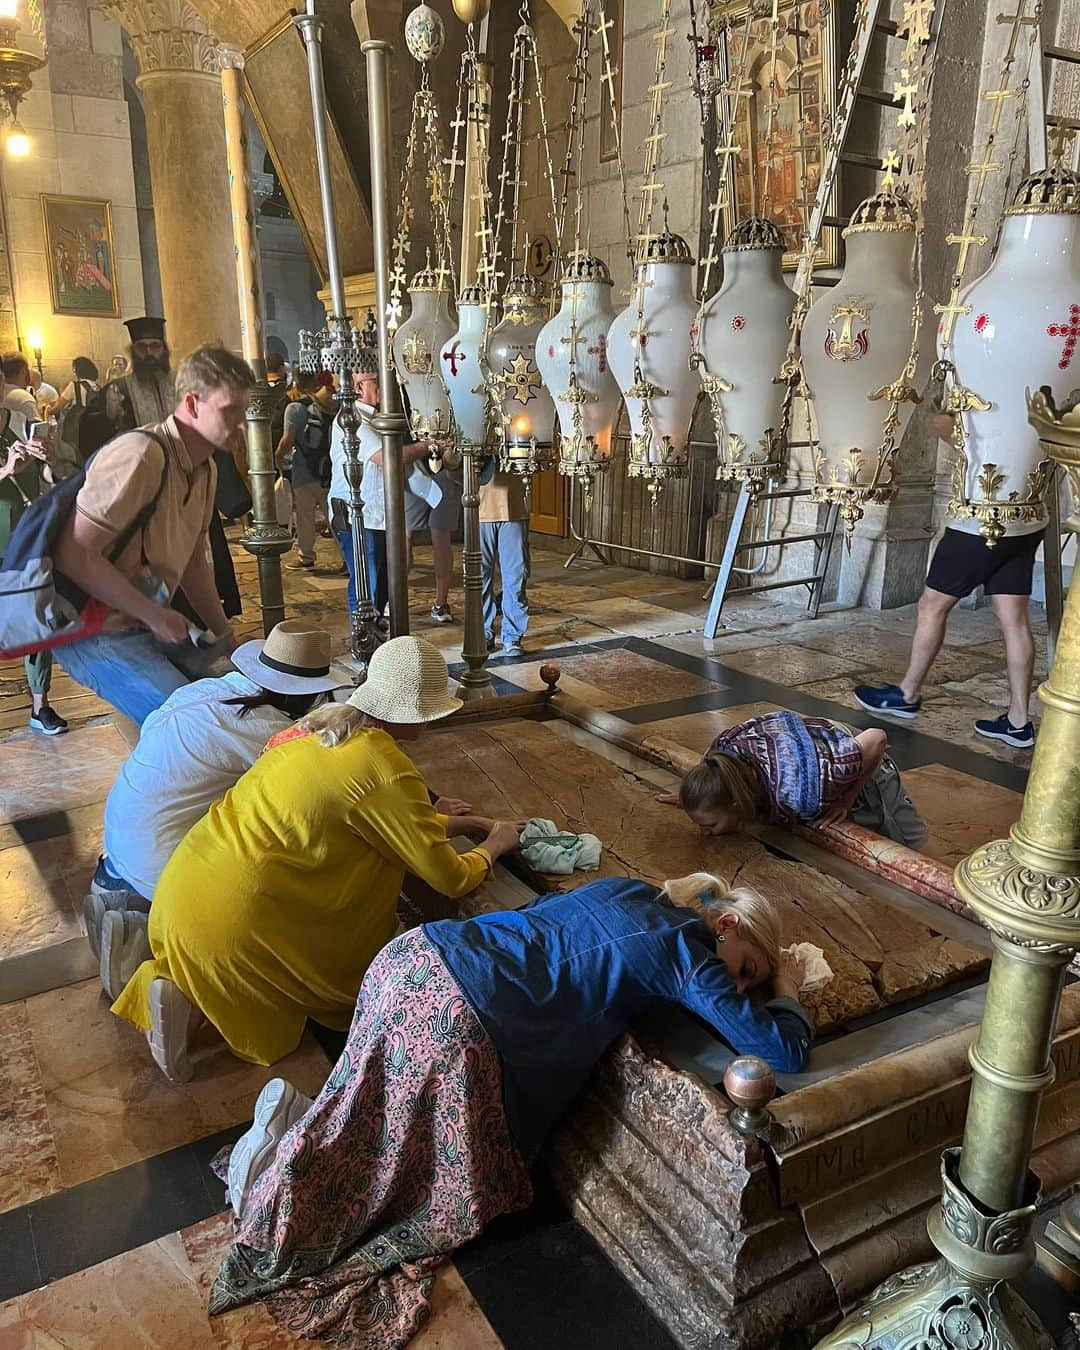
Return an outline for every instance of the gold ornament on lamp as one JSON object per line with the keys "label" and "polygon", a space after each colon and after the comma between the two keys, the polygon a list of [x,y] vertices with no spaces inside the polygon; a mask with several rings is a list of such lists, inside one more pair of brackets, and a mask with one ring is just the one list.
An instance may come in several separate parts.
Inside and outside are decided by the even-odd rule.
{"label": "gold ornament on lamp", "polygon": [[47,54],[40,7],[36,0],[30,0],[27,10],[31,31],[41,48],[40,54],[18,47],[18,0],[0,0],[0,97],[6,105],[10,121],[6,131],[5,142],[7,153],[14,158],[23,158],[29,153],[30,142],[18,119],[18,108],[22,99],[31,89],[32,76],[46,64]]}

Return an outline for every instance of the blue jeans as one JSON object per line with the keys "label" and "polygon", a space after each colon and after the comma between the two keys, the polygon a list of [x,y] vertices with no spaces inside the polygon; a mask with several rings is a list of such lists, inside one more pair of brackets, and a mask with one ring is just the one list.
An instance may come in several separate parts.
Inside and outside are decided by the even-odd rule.
{"label": "blue jeans", "polygon": [[146,717],[162,705],[173,692],[189,683],[188,678],[170,661],[149,632],[104,633],[52,649],[58,664],[79,683],[90,689],[141,726]]}
{"label": "blue jeans", "polygon": [[489,639],[493,637],[496,622],[495,575],[496,563],[500,572],[502,611],[501,638],[504,646],[519,642],[527,631],[529,614],[526,588],[529,572],[529,521],[481,523],[482,596],[485,633]]}
{"label": "blue jeans", "polygon": [[[385,530],[365,530],[365,538],[369,583],[376,613],[382,617],[388,602],[388,579]],[[349,573],[348,592],[348,605],[351,613],[357,606],[352,534],[349,530],[334,531]]]}

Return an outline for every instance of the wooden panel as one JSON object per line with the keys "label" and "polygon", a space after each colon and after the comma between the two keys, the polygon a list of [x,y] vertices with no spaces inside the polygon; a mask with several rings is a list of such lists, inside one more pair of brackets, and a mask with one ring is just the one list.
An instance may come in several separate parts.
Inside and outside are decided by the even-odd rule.
{"label": "wooden panel", "polygon": [[531,489],[530,504],[530,529],[535,532],[562,538],[567,536],[567,481],[555,467],[534,476]]}

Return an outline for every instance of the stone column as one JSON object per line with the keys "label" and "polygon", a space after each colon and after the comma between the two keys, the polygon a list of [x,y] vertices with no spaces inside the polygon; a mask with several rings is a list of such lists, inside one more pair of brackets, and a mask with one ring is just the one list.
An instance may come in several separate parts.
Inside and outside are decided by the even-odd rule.
{"label": "stone column", "polygon": [[224,124],[219,79],[218,43],[186,0],[103,0],[101,11],[126,29],[141,69],[137,83],[143,94],[162,290],[169,345],[177,357],[203,342],[219,340],[235,351],[240,345]]}

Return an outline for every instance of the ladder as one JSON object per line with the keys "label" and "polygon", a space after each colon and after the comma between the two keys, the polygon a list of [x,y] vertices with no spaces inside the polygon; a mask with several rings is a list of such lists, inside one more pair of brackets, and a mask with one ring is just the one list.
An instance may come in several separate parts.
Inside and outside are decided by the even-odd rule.
{"label": "ladder", "polygon": [[[704,637],[711,640],[717,636],[721,611],[726,600],[734,596],[755,594],[798,586],[806,586],[809,591],[808,611],[811,618],[817,618],[839,519],[839,507],[834,504],[827,508],[825,526],[813,532],[739,542],[752,502],[810,498],[811,488],[782,489],[767,485],[766,491],[753,495],[744,483],[740,489],[729,526],[704,628]],[[753,585],[730,587],[736,557],[741,553],[813,541],[815,549],[813,571],[805,576]]]}
{"label": "ladder", "polygon": [[[744,542],[739,542],[755,495],[743,483],[729,525],[704,631],[705,638],[716,638],[721,612],[726,598],[805,585],[810,593],[808,613],[817,618],[839,518],[837,506],[828,507],[823,528],[812,532]],[[868,0],[868,22],[855,33],[855,46],[851,52],[851,87],[841,86],[835,113],[839,128],[839,150],[835,163],[883,172],[886,166],[882,158],[845,149],[856,106],[861,103],[900,109],[904,103],[889,92],[865,84],[863,79],[874,36],[882,35],[891,40],[901,36],[897,22],[879,17],[883,0]],[[729,588],[737,555],[766,547],[783,550],[786,546],[814,542],[815,554],[813,570],[809,575],[762,584]],[[849,222],[844,216],[829,214],[828,204],[833,191],[834,173],[823,172],[807,226],[816,240],[824,227],[844,228]],[[805,499],[811,496],[811,488],[777,489],[770,483],[767,491],[757,494],[756,500]],[[798,295],[806,278],[805,270],[811,260],[802,258],[793,285]],[[838,277],[822,277],[814,282],[825,287],[837,284]],[[789,448],[806,448],[807,442],[792,442]]]}

